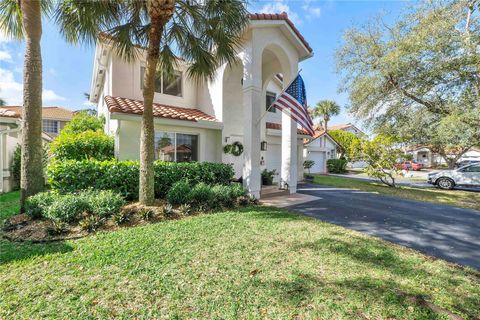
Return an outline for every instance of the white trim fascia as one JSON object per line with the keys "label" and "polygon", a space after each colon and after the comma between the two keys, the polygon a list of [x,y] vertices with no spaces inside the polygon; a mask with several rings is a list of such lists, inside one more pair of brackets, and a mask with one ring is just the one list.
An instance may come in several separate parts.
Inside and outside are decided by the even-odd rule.
{"label": "white trim fascia", "polygon": [[[166,125],[179,126],[196,128],[200,128],[218,130],[222,130],[224,126],[222,122],[207,121],[203,120],[192,121],[180,120],[164,118],[154,117],[154,124]],[[118,113],[110,113],[110,119],[121,120],[128,121],[141,122],[143,116],[139,115],[135,115]]]}
{"label": "white trim fascia", "polygon": [[[309,147],[310,144],[316,140],[324,136],[325,136],[334,144],[338,147],[343,148],[343,147],[336,142],[331,136],[325,133],[323,133],[323,134],[311,140],[304,144],[305,147]],[[313,148],[312,146],[311,148]]]}
{"label": "white trim fascia", "polygon": [[251,28],[264,27],[278,26],[282,27],[282,26],[287,30],[288,30],[289,35],[295,39],[297,44],[299,44],[301,48],[304,52],[304,54],[299,57],[299,62],[300,62],[309,58],[313,57],[314,53],[309,51],[308,49],[302,41],[288,24],[285,20],[251,20],[250,23]]}

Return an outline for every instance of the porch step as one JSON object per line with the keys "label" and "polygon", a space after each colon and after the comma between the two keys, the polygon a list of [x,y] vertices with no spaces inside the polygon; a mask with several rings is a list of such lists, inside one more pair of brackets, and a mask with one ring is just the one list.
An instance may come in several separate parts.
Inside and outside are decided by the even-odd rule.
{"label": "porch step", "polygon": [[262,186],[262,188],[260,192],[260,199],[271,198],[276,197],[289,195],[290,194],[288,190],[280,190],[278,186],[274,185],[272,186]]}

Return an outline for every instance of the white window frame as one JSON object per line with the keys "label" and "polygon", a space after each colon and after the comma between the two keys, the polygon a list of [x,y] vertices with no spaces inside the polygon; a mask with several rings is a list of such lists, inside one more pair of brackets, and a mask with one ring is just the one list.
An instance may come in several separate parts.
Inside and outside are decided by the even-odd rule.
{"label": "white window frame", "polygon": [[[183,98],[184,86],[184,72],[179,70],[174,70],[174,73],[179,73],[181,77],[181,88],[180,95],[174,95],[168,94],[163,92],[163,73],[161,73],[160,78],[160,92],[154,91],[155,93],[160,94],[166,95],[172,97]],[[141,65],[140,68],[140,87],[141,91],[143,91],[144,85],[144,75],[146,67],[145,65]],[[143,68],[143,73],[142,71]]]}
{"label": "white window frame", "polygon": [[[181,134],[188,135],[197,136],[197,153],[196,158],[197,158],[196,162],[199,162],[200,156],[200,136],[202,136],[198,133],[174,131],[169,131],[155,130],[154,135],[154,140],[155,138],[155,134],[158,132],[164,132],[168,134],[173,134],[174,136],[174,140],[172,146],[173,144],[175,152],[174,155],[174,160],[173,162],[177,163],[177,134]],[[161,159],[157,159],[155,160],[159,160]],[[162,160],[160,161],[164,161],[166,160]]]}

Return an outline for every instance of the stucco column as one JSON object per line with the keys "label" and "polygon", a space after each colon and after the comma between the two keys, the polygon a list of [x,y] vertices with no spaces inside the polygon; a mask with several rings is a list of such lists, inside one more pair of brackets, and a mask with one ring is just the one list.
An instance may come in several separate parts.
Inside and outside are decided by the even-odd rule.
{"label": "stucco column", "polygon": [[260,125],[261,121],[259,121],[261,114],[261,89],[253,86],[243,89],[244,119],[244,156],[243,177],[244,185],[252,196],[260,198],[261,183],[260,160],[261,160],[260,143],[260,138],[261,134]]}
{"label": "stucco column", "polygon": [[282,114],[282,145],[281,154],[282,158],[281,169],[281,179],[282,183],[287,183],[290,191],[290,193],[296,193],[297,181],[297,123],[287,114],[284,111]]}

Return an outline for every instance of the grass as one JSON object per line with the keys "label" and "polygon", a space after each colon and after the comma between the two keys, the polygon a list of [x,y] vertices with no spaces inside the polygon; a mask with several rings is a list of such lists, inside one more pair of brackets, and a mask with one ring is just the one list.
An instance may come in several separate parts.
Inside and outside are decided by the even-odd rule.
{"label": "grass", "polygon": [[396,188],[389,187],[378,182],[361,180],[353,178],[340,177],[334,176],[324,176],[316,175],[314,178],[314,183],[345,188],[352,188],[370,192],[377,192],[380,194],[412,200],[430,202],[438,204],[446,204],[455,206],[480,210],[480,193],[478,192],[457,190],[443,190],[435,188],[424,189],[401,186]]}
{"label": "grass", "polygon": [[15,191],[17,192],[12,192],[4,194],[0,194],[0,224],[7,218],[19,212],[20,208],[19,201],[20,191]]}
{"label": "grass", "polygon": [[460,316],[471,319],[480,316],[480,274],[470,269],[462,270],[440,260],[433,260],[411,250],[329,224],[274,208],[254,207],[216,214],[199,216],[95,235],[81,240],[47,244],[15,243],[0,240],[0,319],[91,319],[95,318],[140,319],[154,318],[177,319],[393,319],[443,319],[423,306],[415,304],[397,290],[414,295],[423,295],[427,300]]}

